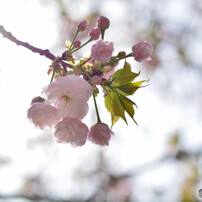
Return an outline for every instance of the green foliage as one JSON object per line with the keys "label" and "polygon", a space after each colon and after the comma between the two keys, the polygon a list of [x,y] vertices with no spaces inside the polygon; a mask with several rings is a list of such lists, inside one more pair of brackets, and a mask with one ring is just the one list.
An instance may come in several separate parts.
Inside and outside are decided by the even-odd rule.
{"label": "green foliage", "polygon": [[131,67],[130,63],[128,63],[125,59],[124,67],[123,68],[128,70],[131,71]]}
{"label": "green foliage", "polygon": [[124,68],[124,69],[117,70],[113,75],[112,78],[116,84],[120,85],[124,85],[132,82],[139,74],[131,72],[129,69]]}
{"label": "green foliage", "polygon": [[119,97],[116,92],[109,92],[105,98],[105,106],[109,112],[110,112],[112,116],[116,116],[120,117],[127,123],[124,112],[124,108],[121,103],[119,99]]}
{"label": "green foliage", "polygon": [[135,83],[129,83],[125,85],[123,85],[117,86],[118,91],[124,95],[126,96],[131,95],[132,95],[137,91],[135,90],[139,89],[141,84],[147,80],[142,80],[144,81],[133,82]]}
{"label": "green foliage", "polygon": [[126,61],[125,61],[123,69],[120,69],[115,72],[112,76],[111,81],[110,81],[105,89],[106,93],[105,102],[105,106],[107,109],[111,114],[112,122],[112,126],[121,118],[127,123],[126,117],[125,116],[125,112],[131,117],[133,121],[137,124],[137,123],[134,118],[135,111],[133,105],[137,106],[133,101],[128,98],[127,97],[127,96],[132,95],[136,92],[136,90],[140,88],[142,83],[147,81],[145,80],[134,82],[133,81],[134,79],[139,76],[140,72],[139,73],[135,73],[131,71],[131,65]]}

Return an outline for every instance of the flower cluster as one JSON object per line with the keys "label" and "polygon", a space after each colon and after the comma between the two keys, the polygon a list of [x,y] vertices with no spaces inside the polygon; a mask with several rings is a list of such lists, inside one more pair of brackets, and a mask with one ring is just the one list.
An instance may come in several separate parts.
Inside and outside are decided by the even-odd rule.
{"label": "flower cluster", "polygon": [[[129,95],[133,95],[145,80],[132,82],[141,73],[135,73],[131,71],[131,66],[126,60],[127,57],[132,57],[139,62],[150,59],[153,49],[151,44],[146,41],[142,41],[132,46],[132,52],[128,54],[123,51],[119,52],[116,56],[113,56],[114,46],[113,42],[104,41],[105,30],[109,28],[110,22],[108,18],[101,16],[97,21],[97,27],[94,27],[89,33],[89,40],[82,44],[79,40],[75,40],[78,34],[85,31],[88,25],[88,21],[83,21],[78,25],[72,42],[66,41],[66,48],[61,57],[57,57],[53,62],[47,74],[52,74],[51,83],[47,86],[43,88],[42,97],[35,97],[32,101],[30,108],[28,110],[27,115],[31,122],[37,127],[43,130],[54,129],[54,135],[59,143],[69,143],[74,146],[81,146],[85,144],[87,139],[96,144],[103,146],[107,146],[113,133],[107,124],[103,123],[100,118],[96,101],[96,97],[99,92],[98,85],[103,89],[105,100],[105,107],[110,112],[112,121],[112,126],[121,118],[127,123],[125,112],[134,120],[134,110],[133,105],[137,106],[133,101],[128,98]],[[89,111],[88,100],[93,96],[97,118],[97,122],[89,130],[86,124],[81,121]],[[75,52],[94,40],[99,40],[91,46],[91,53],[89,58],[83,58],[77,59],[74,55]],[[121,59],[125,59],[124,67],[115,71],[115,68]]]}

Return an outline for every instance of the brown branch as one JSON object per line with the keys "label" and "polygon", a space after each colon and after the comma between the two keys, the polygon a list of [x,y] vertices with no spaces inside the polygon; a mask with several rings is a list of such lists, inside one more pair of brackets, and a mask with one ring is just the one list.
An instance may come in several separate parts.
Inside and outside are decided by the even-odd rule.
{"label": "brown branch", "polygon": [[0,32],[3,36],[4,37],[8,39],[18,45],[20,45],[30,50],[35,53],[37,53],[50,59],[51,60],[53,60],[57,58],[47,49],[45,50],[37,48],[33,46],[26,42],[23,42],[15,38],[11,33],[6,31],[2,25],[0,25]]}
{"label": "brown branch", "polygon": [[4,199],[6,200],[13,199],[17,199],[28,200],[36,202],[46,201],[51,202],[83,202],[83,199],[82,201],[80,200],[67,200],[55,199],[47,197],[41,197],[37,195],[33,196],[25,195],[6,195],[0,194],[0,199]]}

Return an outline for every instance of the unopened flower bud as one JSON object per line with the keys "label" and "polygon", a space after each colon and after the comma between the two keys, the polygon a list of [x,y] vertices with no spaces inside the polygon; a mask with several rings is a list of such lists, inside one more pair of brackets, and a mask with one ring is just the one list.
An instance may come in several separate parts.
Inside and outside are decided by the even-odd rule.
{"label": "unopened flower bud", "polygon": [[75,41],[73,45],[74,45],[75,48],[79,48],[81,46],[81,42],[77,40],[78,41]]}
{"label": "unopened flower bud", "polygon": [[89,34],[91,38],[91,39],[96,40],[100,37],[101,31],[99,28],[93,28],[91,32]]}
{"label": "unopened flower bud", "polygon": [[108,18],[103,16],[100,16],[99,20],[98,18],[97,20],[97,24],[98,28],[103,29],[107,29],[109,26],[110,22]]}
{"label": "unopened flower bud", "polygon": [[82,32],[86,30],[87,24],[88,26],[89,21],[85,20],[86,21],[83,21],[77,26],[78,30]]}
{"label": "unopened flower bud", "polygon": [[124,51],[122,51],[118,53],[117,57],[120,58],[125,56],[126,54],[126,52]]}
{"label": "unopened flower bud", "polygon": [[149,60],[151,59],[152,51],[153,53],[153,48],[151,44],[149,42],[145,41],[142,41],[138,43],[133,46],[132,49],[134,57],[135,60],[139,62],[141,62],[145,60]]}
{"label": "unopened flower bud", "polygon": [[102,80],[99,76],[95,75],[92,79],[92,82],[97,85],[101,85],[102,81]]}
{"label": "unopened flower bud", "polygon": [[31,102],[31,105],[36,102],[44,102],[46,100],[40,96],[36,96],[38,97],[33,98]]}

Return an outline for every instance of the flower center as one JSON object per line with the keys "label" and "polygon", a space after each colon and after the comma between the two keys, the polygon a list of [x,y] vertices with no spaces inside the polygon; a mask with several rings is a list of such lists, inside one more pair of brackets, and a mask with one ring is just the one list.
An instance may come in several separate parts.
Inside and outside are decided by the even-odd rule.
{"label": "flower center", "polygon": [[66,95],[64,94],[60,97],[63,99],[67,102],[71,99]]}

